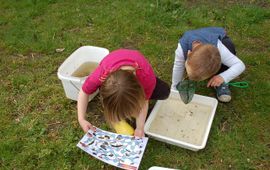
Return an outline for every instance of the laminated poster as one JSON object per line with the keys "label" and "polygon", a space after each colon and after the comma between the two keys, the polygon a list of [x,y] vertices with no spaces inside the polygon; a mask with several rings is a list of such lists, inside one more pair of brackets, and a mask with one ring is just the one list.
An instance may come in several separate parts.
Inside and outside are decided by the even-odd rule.
{"label": "laminated poster", "polygon": [[147,137],[139,138],[133,136],[123,135],[113,133],[96,128],[96,131],[89,130],[79,142],[77,146],[89,154],[96,158],[109,164],[123,169],[132,170],[137,170],[139,167],[148,139]]}

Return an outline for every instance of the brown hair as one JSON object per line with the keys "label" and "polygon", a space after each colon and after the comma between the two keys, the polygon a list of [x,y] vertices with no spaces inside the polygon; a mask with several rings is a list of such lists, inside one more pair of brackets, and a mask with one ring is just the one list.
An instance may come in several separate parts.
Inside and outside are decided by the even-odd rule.
{"label": "brown hair", "polygon": [[141,86],[135,75],[130,71],[118,70],[111,73],[102,84],[100,89],[101,101],[103,105],[105,118],[108,122],[117,122],[124,119],[131,119],[131,117],[135,117],[138,115],[142,108],[145,100],[145,96],[144,91]]}
{"label": "brown hair", "polygon": [[190,55],[188,55],[186,63],[187,65],[187,71],[189,79],[196,81],[201,81],[206,79],[217,73],[221,66],[221,58],[218,50],[215,46],[207,44],[201,44],[196,47],[193,50]]}

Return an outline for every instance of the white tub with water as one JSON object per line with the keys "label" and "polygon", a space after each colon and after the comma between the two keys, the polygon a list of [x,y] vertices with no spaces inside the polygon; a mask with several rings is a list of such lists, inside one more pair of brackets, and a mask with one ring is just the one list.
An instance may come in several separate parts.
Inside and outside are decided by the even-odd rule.
{"label": "white tub with water", "polygon": [[161,141],[182,147],[190,150],[197,151],[204,148],[206,144],[210,130],[217,106],[218,102],[215,98],[199,95],[195,94],[192,100],[189,104],[184,104],[181,100],[179,95],[177,91],[172,90],[170,96],[167,100],[161,100],[157,102],[145,124],[145,133],[154,138]]}
{"label": "white tub with water", "polygon": [[[103,58],[108,54],[109,54],[109,50],[105,48],[98,47],[92,46],[82,46],[70,55],[62,64],[59,68],[57,73],[58,77],[61,81],[66,95],[69,98],[77,101],[78,94],[84,82],[87,77],[98,65]],[[89,100],[91,100],[98,93],[98,89],[95,93],[89,96]]]}

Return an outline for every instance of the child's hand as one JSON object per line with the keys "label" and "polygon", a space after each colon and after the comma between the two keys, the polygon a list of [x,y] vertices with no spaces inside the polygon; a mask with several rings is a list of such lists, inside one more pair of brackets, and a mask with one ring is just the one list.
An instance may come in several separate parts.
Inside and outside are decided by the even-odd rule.
{"label": "child's hand", "polygon": [[81,127],[85,133],[88,132],[89,128],[90,129],[94,131],[97,129],[94,127],[93,126],[91,123],[84,119],[80,119],[82,120],[79,120],[79,123]]}
{"label": "child's hand", "polygon": [[136,128],[134,134],[134,136],[139,137],[140,137],[140,138],[145,136],[143,129],[140,129]]}
{"label": "child's hand", "polygon": [[221,76],[217,75],[215,76],[213,76],[208,82],[207,87],[217,87],[221,85],[224,81],[224,80]]}

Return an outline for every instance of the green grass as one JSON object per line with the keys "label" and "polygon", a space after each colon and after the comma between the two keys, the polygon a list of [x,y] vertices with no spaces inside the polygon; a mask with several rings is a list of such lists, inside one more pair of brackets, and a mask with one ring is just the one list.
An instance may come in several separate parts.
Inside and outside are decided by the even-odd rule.
{"label": "green grass", "polygon": [[[78,140],[82,137],[83,133],[77,122],[76,111],[76,103],[66,98],[60,81],[57,77],[57,70],[66,57],[82,45],[91,45],[105,47],[111,50],[123,47],[139,49],[149,60],[158,76],[170,83],[175,50],[179,37],[187,30],[207,26],[223,26],[236,44],[238,55],[245,63],[247,67],[245,73],[240,76],[238,80],[248,81],[251,86],[247,89],[232,89],[233,95],[233,101],[227,104],[219,103],[206,148],[197,153],[150,139],[141,164],[141,169],[147,169],[152,166],[161,166],[173,168],[188,169],[268,169],[270,165],[270,78],[269,74],[270,66],[270,4],[269,0],[229,1],[186,1],[159,0],[153,1],[103,1],[81,0],[75,1],[53,0],[27,0],[19,1],[1,1],[0,8],[0,103],[0,169],[112,169],[114,168],[91,157],[76,147]],[[89,120],[99,127],[107,128],[102,115],[99,100],[95,99],[89,106]],[[213,90],[202,87],[198,90],[199,94],[214,96]],[[64,52],[58,53],[54,51],[58,48],[65,48]]]}

